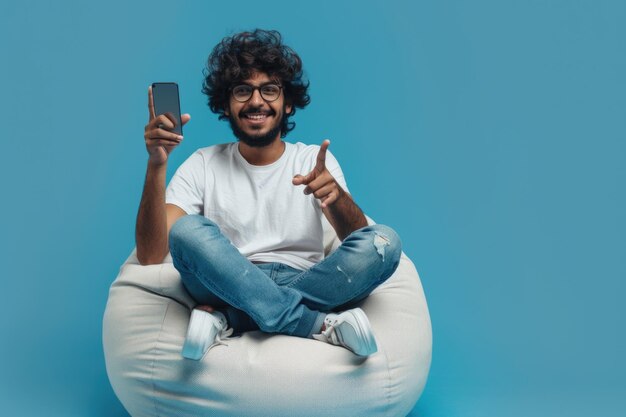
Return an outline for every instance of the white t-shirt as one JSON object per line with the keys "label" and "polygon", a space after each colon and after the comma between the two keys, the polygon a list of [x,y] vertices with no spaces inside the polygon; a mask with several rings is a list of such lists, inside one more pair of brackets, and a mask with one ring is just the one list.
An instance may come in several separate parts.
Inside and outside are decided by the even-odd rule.
{"label": "white t-shirt", "polygon": [[[171,180],[166,191],[166,203],[177,205],[188,214],[201,214],[218,224],[222,232],[240,252],[252,262],[279,262],[301,270],[306,270],[323,259],[323,239],[321,202],[311,194],[304,195],[304,185],[294,186],[291,181],[296,174],[306,175],[314,168],[320,147],[316,145],[294,144],[285,142],[285,151],[279,159],[270,165],[258,166],[249,164],[239,152],[238,142],[200,148],[180,166]],[[342,171],[335,157],[327,150],[326,167],[341,187],[348,192]]]}

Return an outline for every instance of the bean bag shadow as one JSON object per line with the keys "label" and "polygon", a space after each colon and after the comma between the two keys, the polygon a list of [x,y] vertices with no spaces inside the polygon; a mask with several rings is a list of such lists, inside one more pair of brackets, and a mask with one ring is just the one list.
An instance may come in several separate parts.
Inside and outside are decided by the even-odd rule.
{"label": "bean bag shadow", "polygon": [[[107,372],[114,391],[126,410],[134,417],[160,416],[195,417],[209,416],[254,417],[406,416],[413,408],[424,388],[430,367],[432,347],[431,325],[426,301],[417,271],[404,252],[396,272],[359,305],[366,313],[372,325],[378,346],[378,352],[366,359],[358,357],[346,349],[313,340],[254,331],[226,340],[226,345],[215,346],[199,361],[183,359],[181,352],[191,311],[195,303],[183,286],[169,254],[161,265],[140,266],[134,251],[122,266],[110,290],[103,321],[103,343]],[[335,249],[340,243],[333,229],[324,219],[326,254]]]}

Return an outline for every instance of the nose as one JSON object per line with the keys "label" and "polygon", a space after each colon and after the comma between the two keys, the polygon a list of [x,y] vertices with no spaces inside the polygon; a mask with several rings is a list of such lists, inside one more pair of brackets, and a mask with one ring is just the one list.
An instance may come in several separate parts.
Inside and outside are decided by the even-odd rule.
{"label": "nose", "polygon": [[249,99],[249,103],[254,106],[262,106],[265,102],[262,97],[260,93],[260,90],[258,88],[253,90],[251,98]]}

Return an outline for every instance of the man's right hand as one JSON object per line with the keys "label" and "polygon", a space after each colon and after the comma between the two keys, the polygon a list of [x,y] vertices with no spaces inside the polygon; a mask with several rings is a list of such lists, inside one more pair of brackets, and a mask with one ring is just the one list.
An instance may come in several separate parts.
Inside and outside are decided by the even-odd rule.
{"label": "man's right hand", "polygon": [[[175,147],[179,145],[184,137],[170,131],[175,127],[176,121],[164,114],[156,116],[154,109],[152,87],[150,86],[148,90],[149,123],[145,127],[144,137],[147,150],[149,154],[149,164],[161,165],[166,163],[169,155]],[[181,120],[183,127],[192,117],[188,114],[181,114]]]}

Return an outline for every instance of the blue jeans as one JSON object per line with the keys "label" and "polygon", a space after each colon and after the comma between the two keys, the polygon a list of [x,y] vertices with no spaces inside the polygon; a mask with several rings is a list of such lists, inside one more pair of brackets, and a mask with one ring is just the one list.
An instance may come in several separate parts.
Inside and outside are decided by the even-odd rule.
{"label": "blue jeans", "polygon": [[218,225],[202,215],[188,215],[180,218],[172,227],[169,234],[169,245],[174,265],[180,273],[184,285],[192,297],[200,304],[210,305],[225,314],[229,324],[236,333],[258,329],[270,333],[279,333],[308,338],[314,333],[318,333],[326,312],[343,309],[364,299],[379,285],[392,275],[398,265],[401,253],[401,242],[395,231],[384,225],[367,226],[351,233],[333,253],[305,272],[280,263],[252,264],[221,232]]}

